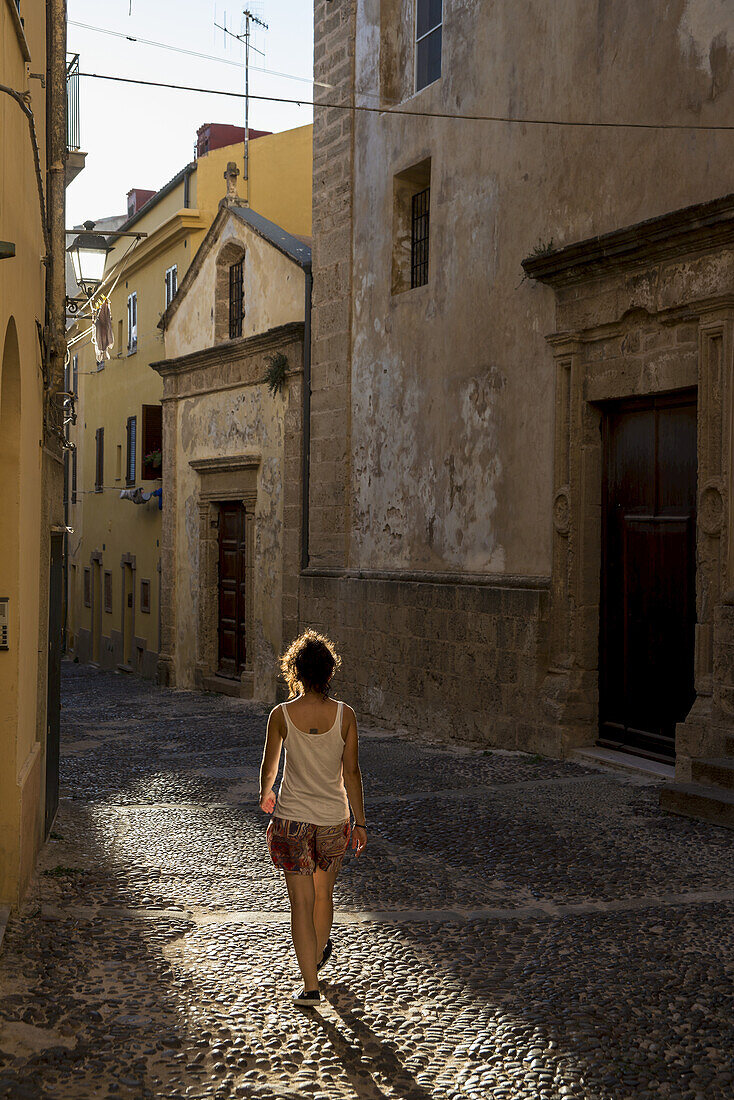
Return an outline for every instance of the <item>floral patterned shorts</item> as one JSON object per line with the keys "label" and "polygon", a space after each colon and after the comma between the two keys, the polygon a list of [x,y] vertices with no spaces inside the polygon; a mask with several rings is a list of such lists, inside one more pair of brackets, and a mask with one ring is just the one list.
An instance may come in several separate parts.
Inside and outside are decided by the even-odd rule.
{"label": "floral patterned shorts", "polygon": [[337,825],[318,825],[273,817],[268,826],[266,836],[271,858],[275,867],[287,872],[301,874],[313,874],[317,866],[324,871],[339,871],[349,843],[351,828],[349,819]]}

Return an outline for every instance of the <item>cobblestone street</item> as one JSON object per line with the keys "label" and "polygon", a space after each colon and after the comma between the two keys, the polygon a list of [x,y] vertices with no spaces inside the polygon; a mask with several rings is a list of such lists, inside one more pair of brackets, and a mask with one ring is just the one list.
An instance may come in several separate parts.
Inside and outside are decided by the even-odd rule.
{"label": "cobblestone street", "polygon": [[132,1097],[393,1098],[420,1100],[582,1097],[597,1100],[731,1096],[734,1091],[734,849],[731,832],[660,812],[656,785],[534,756],[417,743],[402,736],[362,730],[361,749],[370,843],[363,858],[349,858],[337,883],[333,957],[323,972],[326,1003],[315,1013],[289,1004],[299,976],[289,939],[286,889],[269,864],[256,788],[266,709],[213,695],[172,692],[91,668],[65,664],[61,809],[23,910],[10,917],[0,958],[0,1097]]}

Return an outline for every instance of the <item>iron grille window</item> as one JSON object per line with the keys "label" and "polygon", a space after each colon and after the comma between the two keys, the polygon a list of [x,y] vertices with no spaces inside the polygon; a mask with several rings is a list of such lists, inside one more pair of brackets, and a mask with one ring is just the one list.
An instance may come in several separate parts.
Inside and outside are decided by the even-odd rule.
{"label": "iron grille window", "polygon": [[126,479],[127,485],[134,485],[135,481],[136,467],[137,418],[134,416],[127,419],[127,440],[126,463]]}
{"label": "iron grille window", "polygon": [[416,57],[415,62],[416,92],[440,78],[441,74],[442,30],[442,0],[417,0],[416,9]]}
{"label": "iron grille window", "polygon": [[95,476],[95,491],[101,492],[103,488],[104,476],[104,428],[98,428],[96,432],[96,453]]}
{"label": "iron grille window", "polygon": [[242,322],[244,309],[243,260],[230,266],[229,297],[229,335],[230,339],[242,336]]}
{"label": "iron grille window", "polygon": [[429,210],[430,188],[426,188],[412,196],[411,223],[411,288],[419,287],[426,284],[428,280],[429,247]]}

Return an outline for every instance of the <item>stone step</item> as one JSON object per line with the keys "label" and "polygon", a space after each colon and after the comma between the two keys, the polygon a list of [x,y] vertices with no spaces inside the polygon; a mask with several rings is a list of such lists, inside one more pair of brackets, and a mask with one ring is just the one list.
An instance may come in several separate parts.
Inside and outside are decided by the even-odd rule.
{"label": "stone step", "polygon": [[663,809],[676,814],[704,820],[729,828],[734,828],[734,791],[697,783],[671,783],[660,790],[660,805]]}
{"label": "stone step", "polygon": [[691,765],[692,781],[704,785],[710,785],[728,790],[734,790],[734,757],[724,757],[720,758],[697,758],[692,760]]}

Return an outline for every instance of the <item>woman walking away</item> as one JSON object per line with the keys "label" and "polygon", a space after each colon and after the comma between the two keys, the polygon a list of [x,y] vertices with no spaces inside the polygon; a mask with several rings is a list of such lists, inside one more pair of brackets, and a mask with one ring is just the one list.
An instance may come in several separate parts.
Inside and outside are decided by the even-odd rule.
{"label": "woman walking away", "polygon": [[[354,711],[346,704],[329,698],[330,682],[341,661],[330,640],[309,629],[292,643],[281,660],[281,669],[290,690],[290,701],[274,708],[269,717],[260,775],[260,808],[273,816],[267,828],[267,841],[273,864],[284,871],[290,903],[292,938],[304,985],[292,1000],[298,1006],[315,1006],[321,1001],[317,973],[332,953],[333,887],[350,839],[350,805],[355,818],[351,844],[358,857],[367,845],[362,782],[358,759],[358,733]],[[273,791],[282,745],[286,745],[284,771],[277,799]]]}

